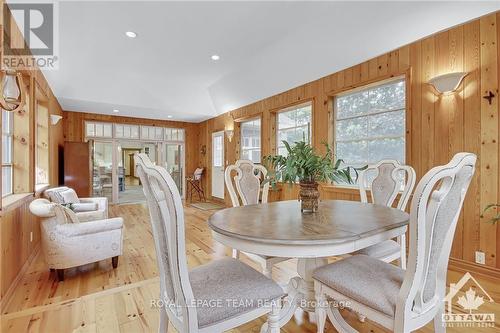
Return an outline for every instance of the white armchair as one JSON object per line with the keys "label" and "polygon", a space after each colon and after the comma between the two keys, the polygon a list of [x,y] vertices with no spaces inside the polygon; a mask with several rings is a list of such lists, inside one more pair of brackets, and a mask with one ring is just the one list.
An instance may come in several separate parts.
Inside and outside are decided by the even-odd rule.
{"label": "white armchair", "polygon": [[29,204],[31,213],[41,218],[42,247],[46,262],[51,270],[56,268],[59,281],[64,280],[64,269],[87,264],[110,258],[114,269],[118,266],[118,256],[122,254],[123,232],[123,218],[119,217],[85,222],[81,222],[78,216],[72,210],[57,203],[52,203],[46,199],[36,199]]}
{"label": "white armchair", "polygon": [[81,222],[105,219],[108,219],[108,202],[106,197],[79,198],[74,190],[65,186],[48,189],[44,192],[44,197],[52,202],[62,204],[72,204],[74,212],[75,212]]}

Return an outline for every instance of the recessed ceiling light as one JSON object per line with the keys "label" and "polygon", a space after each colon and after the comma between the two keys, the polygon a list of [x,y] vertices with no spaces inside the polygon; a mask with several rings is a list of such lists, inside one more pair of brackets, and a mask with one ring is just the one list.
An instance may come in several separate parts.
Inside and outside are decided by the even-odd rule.
{"label": "recessed ceiling light", "polygon": [[136,38],[137,36],[138,35],[134,32],[132,31],[128,31],[125,33],[127,37],[132,38]]}
{"label": "recessed ceiling light", "polygon": [[117,109],[113,109],[113,112],[116,113],[121,112]]}
{"label": "recessed ceiling light", "polygon": [[219,60],[220,58],[220,56],[216,54],[215,54],[211,56],[211,59],[215,61]]}
{"label": "recessed ceiling light", "polygon": [[167,119],[168,117],[169,119],[174,117],[171,115],[167,115]]}

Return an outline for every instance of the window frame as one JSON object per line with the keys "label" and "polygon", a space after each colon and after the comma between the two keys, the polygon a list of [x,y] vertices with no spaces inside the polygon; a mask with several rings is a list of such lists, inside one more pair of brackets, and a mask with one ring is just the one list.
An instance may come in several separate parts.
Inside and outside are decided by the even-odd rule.
{"label": "window frame", "polygon": [[[9,131],[4,135],[3,129],[3,113],[2,115],[2,144],[4,141],[4,137],[10,137],[10,163],[3,163],[3,143],[0,150],[2,153],[1,168],[2,166],[2,187],[0,190],[2,199],[10,195],[14,194],[14,186],[13,182],[14,178],[13,159],[14,149],[14,113],[1,109],[2,114],[3,112],[9,114]],[[10,168],[11,172],[10,173],[10,188],[8,192],[3,193],[3,181],[4,183],[3,175],[3,171],[4,167],[6,168]]]}
{"label": "window frame", "polygon": [[[258,120],[260,124],[259,129],[260,134],[259,137],[259,142],[260,158],[259,162],[253,162],[256,164],[261,164],[263,155],[262,154],[263,150],[262,143],[263,143],[262,118],[260,114],[259,116],[255,117],[245,118],[237,122],[238,123],[239,137],[239,158],[241,159],[244,150],[247,151],[251,151],[258,150],[255,148],[247,149],[243,149],[244,138],[242,134],[242,127],[244,123],[246,123],[253,122]],[[248,138],[251,142],[250,138]]]}
{"label": "window frame", "polygon": [[[279,154],[279,148],[283,146],[280,145],[279,134],[280,129],[279,126],[279,114],[296,110],[309,105],[311,108],[311,118],[309,124],[310,131],[309,136],[309,144],[314,147],[314,102],[314,98],[309,99],[301,100],[297,102],[281,108],[272,111],[275,119],[273,119],[274,127],[274,140],[272,140],[273,150],[274,154]],[[295,129],[306,126],[304,125],[300,126],[297,126],[285,128],[285,130]]]}
{"label": "window frame", "polygon": [[[35,100],[35,114],[34,118],[35,128],[34,134],[35,148],[34,173],[35,180],[34,182],[36,190],[48,185],[50,182],[50,112],[48,102],[44,96]],[[43,162],[39,159],[41,158],[46,159],[46,164],[47,170],[45,170],[47,177],[46,182],[39,182],[37,176],[37,169],[41,166],[39,162]],[[44,120],[45,124],[41,124],[39,117],[40,113],[39,108],[41,106],[45,108],[46,114],[43,120]],[[41,156],[40,152],[43,149],[40,146],[42,139],[46,139],[45,147],[44,148],[46,151],[46,156]],[[42,138],[42,134],[40,127],[45,125],[46,129],[46,135]]]}
{"label": "window frame", "polygon": [[[411,68],[394,75],[387,75],[379,77],[354,85],[340,89],[331,91],[327,93],[329,100],[329,109],[330,121],[329,119],[328,141],[335,155],[336,153],[336,112],[335,101],[336,97],[357,92],[386,84],[400,80],[404,80],[405,86],[405,128],[403,137],[405,141],[404,150],[405,164],[410,165],[412,164],[411,157],[411,79]],[[332,184],[330,185],[336,188],[341,188],[352,189],[357,188],[357,184]]]}

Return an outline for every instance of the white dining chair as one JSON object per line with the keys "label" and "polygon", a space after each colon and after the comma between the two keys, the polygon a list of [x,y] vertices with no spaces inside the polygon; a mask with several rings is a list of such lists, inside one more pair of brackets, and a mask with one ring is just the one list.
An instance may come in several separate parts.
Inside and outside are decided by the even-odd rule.
{"label": "white dining chair", "polygon": [[160,319],[159,332],[167,333],[169,320],[178,332],[190,332],[209,333],[226,331],[255,319],[268,313],[268,333],[279,333],[279,321],[280,301],[284,293],[280,286],[249,266],[234,258],[227,258],[211,262],[188,271],[186,256],[184,217],[182,202],[177,186],[165,168],[153,165],[146,154],[136,154],[134,158],[137,172],[141,180],[148,205],[155,245],[160,282]]}
{"label": "white dining chair", "polygon": [[[402,165],[397,160],[382,160],[376,164],[368,166],[368,168],[360,172],[358,180],[361,202],[377,204],[392,207],[399,193],[401,193],[397,204],[397,208],[404,211],[405,210],[416,181],[416,174],[412,166]],[[404,233],[396,241],[392,240],[387,240],[378,244],[357,251],[355,254],[364,254],[386,262],[390,262],[399,259],[400,267],[406,269],[406,237]],[[370,190],[371,197],[369,202],[366,190]]]}
{"label": "white dining chair", "polygon": [[361,314],[394,332],[408,332],[416,330],[433,320],[435,332],[445,332],[443,320],[447,268],[453,239],[458,219],[468,187],[475,170],[476,155],[469,153],[459,153],[446,165],[432,168],[420,181],[413,196],[410,213],[409,258],[407,270],[365,255],[355,255],[317,269],[313,275],[317,303],[316,308],[318,332],[323,332],[327,316],[339,332],[357,332],[342,317],[337,307],[332,306],[326,299],[332,299],[339,304],[344,304],[356,312]]}
{"label": "white dining chair", "polygon": [[[255,164],[249,160],[238,160],[235,164],[227,167],[225,171],[225,181],[232,203],[233,207],[257,204],[261,203],[263,204],[267,203],[269,188],[269,182],[264,182],[267,175],[267,170],[264,166]],[[289,258],[266,256],[243,252],[247,257],[253,261],[261,265],[264,275],[272,279],[272,267],[276,264],[288,260]],[[239,250],[233,249],[232,254],[233,258],[239,258]],[[232,179],[231,176],[234,171],[236,174]],[[241,223],[245,223],[243,220]]]}

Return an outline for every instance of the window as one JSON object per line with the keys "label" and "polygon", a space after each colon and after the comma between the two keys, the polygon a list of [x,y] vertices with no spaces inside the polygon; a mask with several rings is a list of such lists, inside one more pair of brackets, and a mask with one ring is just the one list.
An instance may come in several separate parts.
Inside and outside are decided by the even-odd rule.
{"label": "window", "polygon": [[184,129],[170,128],[165,128],[165,140],[168,141],[184,141]]}
{"label": "window", "polygon": [[242,122],[240,127],[241,131],[241,159],[245,159],[253,161],[255,163],[261,163],[261,122],[260,118],[253,120]]}
{"label": "window", "polygon": [[6,196],[13,193],[13,169],[12,165],[13,145],[13,121],[14,113],[3,110],[1,110],[2,114],[2,197]]}
{"label": "window", "polygon": [[86,136],[89,137],[112,138],[112,124],[108,123],[104,123],[86,122]]}
{"label": "window", "polygon": [[353,166],[360,166],[368,164],[373,164],[383,159],[394,159],[405,164],[405,83],[404,78],[337,96],[334,101],[335,115],[335,150],[337,157],[344,160],[346,164]]}
{"label": "window", "polygon": [[277,153],[281,155],[286,155],[287,153],[286,149],[282,141],[286,141],[291,144],[295,142],[304,140],[305,142],[310,143],[311,139],[312,103],[307,103],[287,109],[277,114]]}
{"label": "window", "polygon": [[216,167],[222,167],[223,165],[223,154],[223,135],[218,135],[213,137],[214,142],[213,143],[213,166]]}
{"label": "window", "polygon": [[156,127],[150,126],[141,126],[141,139],[150,140],[163,140],[163,128]]}
{"label": "window", "polygon": [[35,155],[36,159],[35,176],[35,183],[36,185],[49,183],[49,114],[48,109],[46,103],[37,103],[36,116],[36,146]]}

